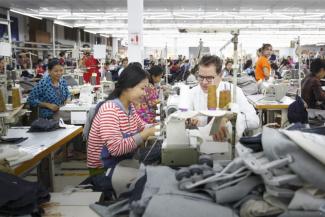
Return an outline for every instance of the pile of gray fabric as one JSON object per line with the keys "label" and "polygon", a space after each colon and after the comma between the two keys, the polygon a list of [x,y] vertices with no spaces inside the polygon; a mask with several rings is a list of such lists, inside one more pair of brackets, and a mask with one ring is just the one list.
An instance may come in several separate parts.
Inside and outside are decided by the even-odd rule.
{"label": "pile of gray fabric", "polygon": [[308,217],[325,216],[325,165],[322,158],[322,153],[315,157],[309,150],[300,145],[302,140],[305,144],[311,141],[310,147],[315,147],[314,141],[321,143],[325,140],[325,136],[317,134],[317,130],[305,132],[297,131],[278,130],[264,127],[262,135],[262,151],[256,152],[239,143],[236,146],[237,157],[228,164],[222,165],[216,161],[211,164],[206,158],[197,165],[193,165],[187,168],[183,168],[177,171],[167,167],[141,166],[137,179],[132,185],[126,197],[107,207],[96,204],[90,205],[100,216],[120,216],[149,217],[153,216],[186,217],[198,216],[215,217],[232,217],[236,216],[245,217]]}
{"label": "pile of gray fabric", "polygon": [[237,82],[237,86],[241,88],[243,91],[245,95],[251,95],[258,94],[258,87],[255,78],[250,76],[245,76],[241,77],[238,77]]}

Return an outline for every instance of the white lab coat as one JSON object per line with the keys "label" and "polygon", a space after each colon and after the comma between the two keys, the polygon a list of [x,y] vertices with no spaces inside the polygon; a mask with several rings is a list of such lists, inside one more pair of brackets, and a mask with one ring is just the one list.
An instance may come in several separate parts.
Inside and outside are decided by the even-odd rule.
{"label": "white lab coat", "polygon": [[[237,87],[236,96],[236,104],[233,105],[231,109],[232,111],[237,113],[237,120],[236,125],[237,137],[241,137],[245,129],[255,129],[259,127],[259,119],[254,108],[248,101],[240,87]],[[180,96],[186,98],[186,100],[182,99],[182,106],[184,109],[197,111],[204,110],[208,110],[207,105],[207,93],[204,93],[199,84],[190,90],[186,95]],[[228,82],[220,82],[219,86],[217,90],[217,97],[219,96],[219,91],[227,89],[232,91],[233,85]],[[207,117],[200,117],[199,119],[201,127],[207,124]],[[217,98],[217,103],[219,101]]]}

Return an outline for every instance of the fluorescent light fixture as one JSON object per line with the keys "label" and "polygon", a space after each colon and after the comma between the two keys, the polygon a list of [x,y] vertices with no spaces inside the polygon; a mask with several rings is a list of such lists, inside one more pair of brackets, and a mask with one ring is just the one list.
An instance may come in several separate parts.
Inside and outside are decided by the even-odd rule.
{"label": "fluorescent light fixture", "polygon": [[75,28],[73,26],[65,22],[60,21],[56,20],[55,19],[54,24],[65,26],[71,28]]}
{"label": "fluorescent light fixture", "polygon": [[97,32],[86,30],[83,31],[85,32],[93,34],[97,34]]}
{"label": "fluorescent light fixture", "polygon": [[16,10],[17,9],[10,9],[10,12],[12,12],[22,15],[30,17],[37,19],[42,20],[42,18],[28,13]]}

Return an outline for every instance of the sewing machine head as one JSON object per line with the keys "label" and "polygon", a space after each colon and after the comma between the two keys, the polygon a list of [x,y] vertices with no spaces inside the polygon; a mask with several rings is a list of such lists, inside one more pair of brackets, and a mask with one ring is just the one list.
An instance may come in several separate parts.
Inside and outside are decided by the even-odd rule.
{"label": "sewing machine head", "polygon": [[112,81],[102,80],[101,83],[102,88],[102,92],[103,96],[107,96],[111,93],[112,93],[115,88],[115,83]]}
{"label": "sewing machine head", "polygon": [[266,96],[264,100],[274,101],[278,101],[280,102],[284,96],[286,96],[288,89],[288,84],[284,83],[275,84],[267,82],[263,82],[261,85],[261,92]]}
{"label": "sewing machine head", "polygon": [[[166,130],[166,138],[163,143],[162,148],[162,154],[161,158],[164,165],[179,166],[183,166],[192,164],[197,162],[199,154],[201,151],[202,145],[208,145],[211,143],[212,137],[211,135],[220,129],[220,122],[222,118],[229,115],[234,113],[221,110],[216,110],[214,111],[203,111],[199,112],[195,111],[188,111],[184,112],[178,111],[172,114],[167,118],[165,122]],[[186,129],[186,122],[189,118],[193,118],[197,116],[205,116],[214,117],[210,123],[207,126],[196,129]],[[216,146],[214,141],[212,141],[212,144],[215,148],[220,146]]]}

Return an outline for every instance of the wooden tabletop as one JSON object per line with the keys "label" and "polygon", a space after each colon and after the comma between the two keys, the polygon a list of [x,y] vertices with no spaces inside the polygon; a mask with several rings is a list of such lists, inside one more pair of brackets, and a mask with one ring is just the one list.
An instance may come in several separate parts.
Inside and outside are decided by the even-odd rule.
{"label": "wooden tabletop", "polygon": [[34,157],[30,160],[24,162],[14,167],[14,171],[16,175],[21,174],[36,166],[39,162],[51,153],[57,150],[71,140],[81,133],[82,133],[83,128],[79,126],[70,126],[69,128],[61,129],[49,132],[35,132],[31,133],[27,132],[28,128],[24,127],[20,128],[10,128],[8,131],[8,135],[3,138],[9,137],[7,138],[14,137],[28,137],[28,139],[18,144],[19,148],[27,152],[32,154]]}
{"label": "wooden tabletop", "polygon": [[281,101],[281,102],[274,101],[270,101],[264,100],[265,96],[262,94],[258,94],[256,95],[250,95],[246,96],[249,102],[257,109],[275,110],[280,109],[288,109],[289,105],[293,102],[295,101],[295,100],[287,96],[284,97]]}

